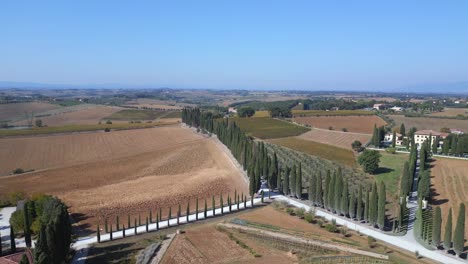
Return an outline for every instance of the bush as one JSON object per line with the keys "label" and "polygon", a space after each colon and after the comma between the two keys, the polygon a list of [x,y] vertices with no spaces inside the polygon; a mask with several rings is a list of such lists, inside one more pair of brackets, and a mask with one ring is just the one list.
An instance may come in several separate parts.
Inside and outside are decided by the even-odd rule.
{"label": "bush", "polygon": [[290,207],[289,206],[286,210],[286,212],[290,215],[294,215],[294,209]]}
{"label": "bush", "polygon": [[373,236],[368,236],[367,241],[368,241],[368,245],[370,248],[374,248],[375,246],[376,241],[375,238],[371,237]]}
{"label": "bush", "polygon": [[254,115],[255,114],[255,110],[251,107],[242,107],[237,110],[237,112],[239,117],[250,117]]}
{"label": "bush", "polygon": [[333,130],[333,128],[334,127],[330,126],[329,125],[328,130]]}
{"label": "bush", "polygon": [[25,172],[22,168],[16,168],[13,172],[13,174],[21,174]]}
{"label": "bush", "polygon": [[107,120],[106,123],[107,124],[112,124],[112,121],[111,120]]}
{"label": "bush", "polygon": [[304,219],[305,209],[303,208],[296,208],[295,213],[295,215],[302,219],[303,217]]}
{"label": "bush", "polygon": [[24,200],[26,197],[25,193],[21,191],[13,191],[15,192],[10,192],[8,195],[8,199],[11,205],[16,206],[16,205],[18,202],[19,201]]}
{"label": "bush", "polygon": [[343,133],[344,132],[348,132],[347,128],[342,128]]}
{"label": "bush", "polygon": [[391,147],[390,148],[386,148],[385,152],[386,151],[388,153],[392,154],[396,154],[396,149]]}
{"label": "bush", "polygon": [[305,220],[309,223],[310,223],[314,222],[314,218],[315,218],[313,214],[309,213],[306,213],[304,216],[304,220]]}
{"label": "bush", "polygon": [[364,171],[368,173],[373,173],[378,169],[381,155],[377,150],[365,150],[358,158],[358,163],[362,166]]}
{"label": "bush", "polygon": [[336,223],[336,220],[334,219],[332,219],[331,223],[327,224],[325,227],[326,230],[333,233],[337,232],[338,230]]}
{"label": "bush", "polygon": [[104,131],[106,132],[110,132],[110,128],[105,128]]}
{"label": "bush", "polygon": [[320,226],[318,227],[323,227],[324,222],[323,221],[322,219],[319,219],[315,222]]}

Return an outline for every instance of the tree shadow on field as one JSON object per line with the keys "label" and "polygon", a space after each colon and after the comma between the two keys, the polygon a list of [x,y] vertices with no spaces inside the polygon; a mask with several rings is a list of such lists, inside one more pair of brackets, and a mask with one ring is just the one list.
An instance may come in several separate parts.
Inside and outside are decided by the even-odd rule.
{"label": "tree shadow on field", "polygon": [[376,171],[375,169],[374,175],[377,175],[385,173],[389,173],[393,171],[394,171],[394,169],[383,167],[379,167]]}
{"label": "tree shadow on field", "polygon": [[72,229],[73,233],[78,235],[79,236],[87,236],[95,233],[96,230],[92,230],[90,225],[89,223],[85,223],[83,222],[89,218],[87,215],[80,213],[72,213],[71,216],[73,223]]}
{"label": "tree shadow on field", "polygon": [[433,184],[431,184],[430,193],[431,200],[431,204],[437,206],[447,203],[450,200],[446,199],[440,199],[434,198],[441,195],[435,191],[437,190],[435,189]]}

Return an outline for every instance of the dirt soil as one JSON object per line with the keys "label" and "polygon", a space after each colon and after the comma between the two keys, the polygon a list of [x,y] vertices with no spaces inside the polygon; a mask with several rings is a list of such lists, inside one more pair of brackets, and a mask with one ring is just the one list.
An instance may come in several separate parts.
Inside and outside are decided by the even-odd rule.
{"label": "dirt soil", "polygon": [[36,113],[36,114],[41,112],[50,110],[60,108],[60,106],[43,102],[31,102],[30,103],[26,103],[4,104],[0,104],[0,120],[9,120],[21,117],[25,118],[25,111],[29,112],[29,114],[32,112]]}
{"label": "dirt soil", "polygon": [[[99,218],[102,222],[103,217],[114,219],[117,214],[125,220],[127,215],[146,214],[150,211],[160,207],[164,208],[173,207],[173,217],[178,203],[185,209],[186,201],[191,200],[193,209],[195,197],[211,199],[212,195],[232,193],[235,191],[247,193],[247,184],[240,172],[219,143],[213,138],[204,137],[195,133],[190,129],[179,126],[128,131],[123,131],[116,133],[97,133],[48,137],[36,137],[38,141],[28,138],[19,138],[22,148],[18,157],[30,157],[37,162],[59,167],[16,176],[0,177],[0,193],[7,193],[16,190],[22,190],[29,194],[36,193],[45,193],[56,195],[70,205],[71,212],[81,216],[78,220],[86,227],[92,227]],[[26,144],[20,140],[25,140],[32,145]],[[16,149],[10,145],[7,149]],[[6,153],[1,157],[8,157]],[[200,203],[201,209],[204,203]]]}
{"label": "dirt soil", "polygon": [[[430,203],[434,206],[440,206],[442,213],[442,233],[444,233],[444,229],[449,210],[452,207],[452,221],[453,219],[452,225],[455,230],[456,220],[458,216],[458,212],[460,203],[465,203],[465,208],[468,207],[468,161],[443,158],[436,158],[434,162],[432,163],[433,167],[431,171],[432,176],[431,180],[432,184],[431,189],[433,199]],[[465,238],[468,237],[468,216],[465,220]],[[465,242],[465,246],[467,246],[468,242]]]}
{"label": "dirt soil", "polygon": [[461,115],[468,116],[468,108],[443,108],[445,109],[441,112],[438,112],[432,113],[429,115],[434,116],[454,116]]}
{"label": "dirt soil", "polygon": [[369,116],[319,116],[299,117],[292,119],[296,122],[309,125],[313,127],[325,129],[333,128],[333,130],[342,131],[343,128],[347,128],[348,132],[353,132],[369,134],[373,134],[374,123],[378,127],[387,124],[384,120],[377,116],[373,115]]}
{"label": "dirt soil", "polygon": [[312,130],[301,135],[297,137],[299,138],[309,140],[321,143],[335,146],[348,149],[352,149],[351,144],[356,140],[360,141],[364,145],[370,140],[372,136],[367,134],[363,134],[347,132],[336,131],[332,131],[320,129],[312,129]]}
{"label": "dirt soil", "polygon": [[449,128],[453,128],[460,129],[466,133],[468,132],[468,121],[464,120],[450,119],[437,118],[419,117],[406,117],[402,115],[389,115],[389,117],[393,119],[396,123],[396,127],[400,127],[401,123],[404,123],[407,130],[412,127],[416,127],[419,130],[429,130],[440,131],[440,129],[445,127]]}

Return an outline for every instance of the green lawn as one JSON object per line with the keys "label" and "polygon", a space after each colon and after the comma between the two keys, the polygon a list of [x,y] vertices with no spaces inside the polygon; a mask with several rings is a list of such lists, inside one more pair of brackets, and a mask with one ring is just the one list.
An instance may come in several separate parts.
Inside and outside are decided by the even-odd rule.
{"label": "green lawn", "polygon": [[384,182],[386,187],[387,193],[393,194],[397,194],[399,189],[399,183],[404,165],[405,161],[407,161],[409,157],[408,154],[404,154],[400,153],[396,154],[391,154],[383,152],[379,152],[382,156],[379,164],[379,168],[375,175],[376,179],[379,184],[382,180]]}
{"label": "green lawn", "polygon": [[263,139],[276,138],[287,137],[292,136],[296,136],[306,132],[310,130],[310,129],[300,126],[295,125],[288,122],[274,119],[267,117],[261,117],[257,118],[231,118],[229,121],[234,122],[244,131],[248,134],[255,137]]}
{"label": "green lawn", "polygon": [[171,114],[171,112],[165,111],[143,110],[129,109],[125,109],[115,113],[104,119],[106,119],[124,121],[146,120],[151,120]]}
{"label": "green lawn", "polygon": [[337,147],[312,141],[300,139],[295,137],[285,138],[274,139],[267,141],[274,144],[282,146],[298,151],[315,156],[342,164],[351,167],[356,167],[356,161],[353,153],[351,150]]}

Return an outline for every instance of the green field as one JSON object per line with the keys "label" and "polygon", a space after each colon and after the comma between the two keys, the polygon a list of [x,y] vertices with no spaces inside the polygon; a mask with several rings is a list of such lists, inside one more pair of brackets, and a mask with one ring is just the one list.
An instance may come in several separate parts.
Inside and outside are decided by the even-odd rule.
{"label": "green field", "polygon": [[408,160],[408,155],[400,153],[396,154],[391,154],[383,152],[380,152],[382,156],[379,164],[379,168],[375,175],[376,180],[380,183],[382,181],[384,182],[386,187],[387,193],[397,194],[399,189],[399,183],[404,165],[404,162]]}
{"label": "green field", "polygon": [[171,111],[166,114],[162,116],[159,117],[163,119],[166,118],[181,118],[181,113],[183,112],[179,111]]}
{"label": "green field", "polygon": [[314,110],[292,110],[292,114],[296,117],[301,116],[338,116],[365,115],[374,115],[374,112],[370,111],[360,110],[342,110],[334,111]]}
{"label": "green field", "polygon": [[104,129],[108,128],[112,130],[122,130],[131,129],[148,128],[157,126],[162,125],[157,123],[131,123],[133,124],[125,123],[112,124],[95,124],[87,125],[71,125],[51,127],[36,127],[28,129],[20,129],[16,130],[8,129],[4,129],[0,130],[0,137],[15,136],[27,136],[48,134],[65,133],[75,132],[94,131],[104,130]]}
{"label": "green field", "polygon": [[281,138],[269,140],[268,142],[285,147],[308,154],[332,161],[351,167],[357,167],[355,158],[353,152],[350,150],[329,145],[307,140],[300,139],[293,137],[287,138]]}
{"label": "green field", "polygon": [[[157,118],[167,117],[167,116],[172,114],[174,112],[166,111],[142,110],[141,110],[125,109],[115,113],[104,119],[116,120],[121,121],[126,121],[147,120],[153,120]],[[178,117],[180,117],[180,112],[178,112]]]}
{"label": "green field", "polygon": [[231,118],[230,121],[235,123],[244,131],[248,134],[255,137],[263,139],[277,138],[293,136],[297,136],[310,130],[310,129],[300,126],[295,125],[288,122],[269,118],[265,117],[261,117],[257,118]]}

